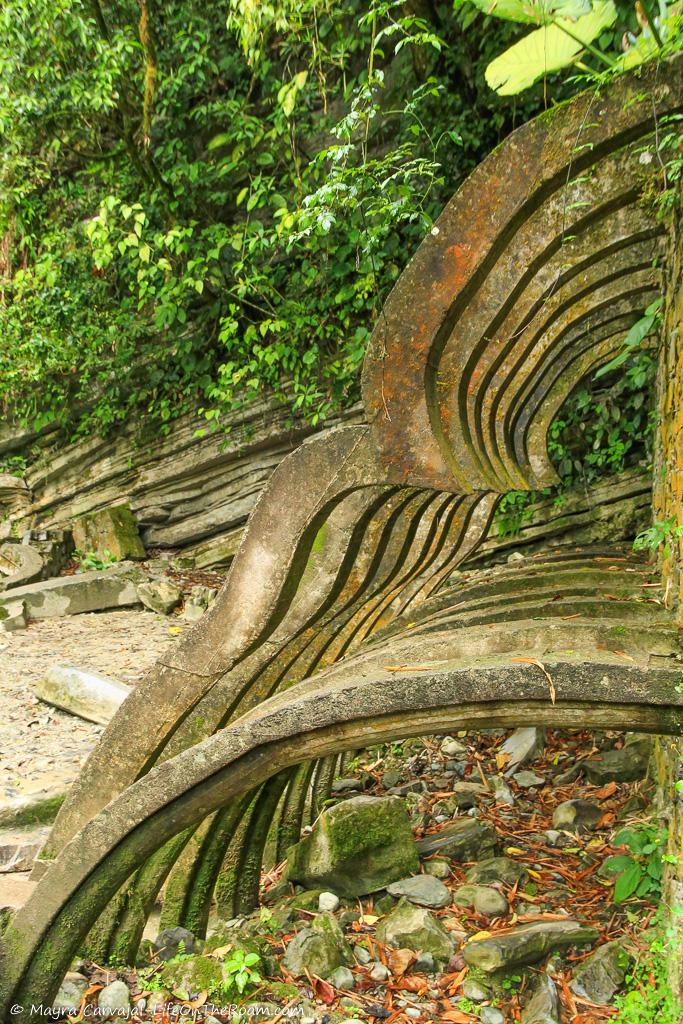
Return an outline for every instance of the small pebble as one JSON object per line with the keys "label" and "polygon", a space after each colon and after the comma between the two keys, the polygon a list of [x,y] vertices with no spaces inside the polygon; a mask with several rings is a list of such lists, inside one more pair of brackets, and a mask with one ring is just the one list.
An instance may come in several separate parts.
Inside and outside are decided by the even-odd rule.
{"label": "small pebble", "polygon": [[318,908],[320,912],[334,912],[340,907],[340,900],[338,896],[331,892],[326,891],[320,893],[318,903]]}
{"label": "small pebble", "polygon": [[390,976],[390,971],[383,963],[376,963],[372,968],[369,974],[371,980],[377,983],[382,983],[387,981]]}

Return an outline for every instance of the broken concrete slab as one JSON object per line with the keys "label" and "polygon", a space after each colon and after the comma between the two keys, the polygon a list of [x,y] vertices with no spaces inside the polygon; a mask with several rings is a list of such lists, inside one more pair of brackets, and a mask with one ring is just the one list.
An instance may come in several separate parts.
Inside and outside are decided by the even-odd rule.
{"label": "broken concrete slab", "polygon": [[49,833],[49,828],[45,827],[32,828],[0,829],[0,873],[9,873],[30,871],[37,854],[42,847]]}
{"label": "broken concrete slab", "polygon": [[30,689],[40,700],[92,722],[99,724],[107,724],[129,694],[130,687],[111,678],[101,674],[65,665],[55,665]]}
{"label": "broken concrete slab", "polygon": [[182,590],[169,580],[163,578],[141,583],[137,589],[138,597],[145,607],[159,614],[168,615],[182,602]]}
{"label": "broken concrete slab", "polygon": [[15,588],[6,595],[0,595],[0,618],[7,619],[1,612],[13,603],[23,601],[29,620],[101,611],[113,608],[131,606],[139,604],[136,585],[143,577],[129,562],[106,569],[52,579]]}
{"label": "broken concrete slab", "polygon": [[0,631],[9,632],[25,628],[28,621],[26,606],[24,600],[8,600],[4,605],[0,605]]}
{"label": "broken concrete slab", "polygon": [[145,559],[145,549],[139,534],[136,520],[128,504],[120,504],[89,513],[74,520],[72,527],[74,543],[77,549],[83,552],[93,552],[99,555],[111,554],[118,559]]}

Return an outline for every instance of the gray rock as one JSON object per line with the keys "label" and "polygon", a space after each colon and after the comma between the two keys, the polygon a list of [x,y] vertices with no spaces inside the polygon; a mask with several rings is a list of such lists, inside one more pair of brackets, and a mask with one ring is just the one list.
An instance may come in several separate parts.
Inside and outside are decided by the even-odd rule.
{"label": "gray rock", "polygon": [[548,830],[544,833],[544,837],[548,845],[553,847],[557,846],[561,838],[561,833],[554,829],[550,829],[552,830]]}
{"label": "gray rock", "polygon": [[594,942],[598,935],[594,929],[571,920],[524,925],[498,935],[467,942],[463,949],[463,956],[467,964],[487,972],[533,964],[544,958],[549,952],[573,945],[584,945]]}
{"label": "gray rock", "polygon": [[521,1020],[522,1024],[560,1024],[560,1004],[555,984],[547,974],[539,974],[531,997],[522,1011]]}
{"label": "gray rock", "polygon": [[385,771],[382,777],[381,784],[384,789],[387,790],[397,786],[400,782],[402,777],[401,771],[396,769],[390,769]]}
{"label": "gray rock", "polygon": [[130,692],[130,687],[113,679],[95,672],[66,665],[55,665],[30,688],[40,700],[92,722],[107,725]]}
{"label": "gray rock", "polygon": [[181,590],[169,580],[161,579],[142,583],[138,586],[137,591],[139,599],[145,607],[162,615],[168,615],[181,604],[183,596]]}
{"label": "gray rock", "polygon": [[393,797],[357,796],[327,809],[318,818],[311,833],[288,850],[287,873],[289,880],[301,883],[309,888],[327,888],[343,896],[353,897],[378,891],[391,883],[419,870],[419,860],[408,816],[403,802]]}
{"label": "gray rock", "polygon": [[522,865],[507,857],[492,857],[475,864],[466,874],[466,882],[485,885],[495,882],[501,882],[511,885],[526,879],[527,873]]}
{"label": "gray rock", "polygon": [[460,887],[454,891],[452,899],[454,905],[461,907],[473,907],[479,914],[489,917],[503,917],[509,912],[509,904],[505,897],[497,890],[488,886],[476,884],[469,884]]}
{"label": "gray rock", "polygon": [[75,972],[69,972],[64,978],[53,1003],[52,1008],[55,1012],[67,1013],[78,1009],[83,995],[89,985],[89,980],[79,973]]}
{"label": "gray rock", "polygon": [[596,804],[581,798],[562,802],[554,811],[552,820],[553,828],[560,830],[570,830],[590,829],[594,828],[603,816],[603,810]]}
{"label": "gray rock", "polygon": [[570,987],[575,994],[597,1004],[608,1004],[624,983],[632,958],[619,941],[613,941],[602,946],[576,968]]}
{"label": "gray rock", "polygon": [[467,747],[455,738],[451,737],[447,737],[442,741],[440,749],[442,754],[449,758],[459,757],[467,754]]}
{"label": "gray rock", "polygon": [[586,776],[590,782],[596,785],[602,785],[610,781],[625,782],[640,780],[646,776],[652,749],[652,739],[646,736],[631,738],[622,749],[605,751],[583,762],[583,766]]}
{"label": "gray rock", "polygon": [[445,964],[450,958],[454,950],[454,944],[450,935],[443,926],[428,910],[412,905],[406,899],[401,899],[394,911],[383,920],[378,927],[376,933],[379,941],[395,948],[406,948],[418,952],[430,952],[437,964]]}
{"label": "gray rock", "polygon": [[127,985],[122,980],[115,980],[101,990],[98,994],[98,1008],[101,1012],[101,1015],[112,1015],[117,1014],[121,1015],[129,1010],[131,1005],[130,992]]}
{"label": "gray rock", "polygon": [[355,984],[355,980],[351,971],[345,966],[340,966],[333,971],[329,977],[331,984],[337,989],[348,990],[352,990]]}
{"label": "gray rock", "polygon": [[336,794],[361,790],[365,787],[361,779],[349,777],[351,778],[348,778],[335,779],[332,784],[332,792]]}
{"label": "gray rock", "polygon": [[466,998],[471,1000],[476,1003],[485,1001],[491,997],[490,991],[485,988],[477,981],[466,977],[461,989],[462,995]]}
{"label": "gray rock", "polygon": [[506,766],[505,775],[512,775],[523,764],[542,753],[545,745],[545,730],[537,727],[523,727],[515,730],[501,746],[500,753],[509,755],[509,759]]}
{"label": "gray rock", "polygon": [[375,983],[380,984],[389,980],[391,973],[385,965],[381,963],[375,963],[369,973],[369,978]]}
{"label": "gray rock", "polygon": [[28,613],[25,601],[9,599],[0,605],[0,631],[5,632],[12,632],[26,628],[28,621]]}
{"label": "gray rock", "polygon": [[162,930],[157,936],[154,943],[154,948],[157,952],[159,961],[169,961],[181,952],[189,955],[198,952],[197,940],[194,934],[186,928],[179,926]]}
{"label": "gray rock", "polygon": [[304,975],[307,969],[310,973],[328,979],[338,967],[345,966],[353,962],[352,952],[336,919],[331,914],[321,913],[315,918],[310,927],[303,928],[289,943],[283,961],[286,968],[295,977]]}
{"label": "gray rock", "polygon": [[335,893],[329,892],[321,892],[318,898],[318,910],[321,912],[334,912],[340,907],[340,899]]}
{"label": "gray rock", "polygon": [[532,788],[543,785],[546,782],[544,778],[530,771],[525,770],[514,773],[513,777],[517,783],[522,788]]}
{"label": "gray rock", "polygon": [[188,621],[197,621],[211,605],[216,597],[217,589],[206,586],[198,585],[191,588],[190,592],[185,602],[182,614],[182,618]]}
{"label": "gray rock", "polygon": [[368,965],[372,960],[372,956],[366,946],[356,945],[353,950],[354,955],[358,963],[362,965]]}
{"label": "gray rock", "polygon": [[497,840],[495,831],[488,824],[484,824],[473,818],[461,818],[419,841],[417,847],[421,856],[429,856],[434,853],[444,854],[454,861],[459,862],[474,860],[488,856],[495,848]]}
{"label": "gray rock", "polygon": [[423,874],[400,880],[386,887],[389,894],[396,897],[404,897],[412,903],[429,908],[438,909],[449,905],[451,901],[450,891],[440,880],[428,874]]}
{"label": "gray rock", "polygon": [[428,952],[422,952],[418,954],[412,968],[412,970],[417,973],[434,973],[436,969],[435,961],[432,953]]}
{"label": "gray rock", "polygon": [[503,778],[499,776],[494,776],[490,781],[496,802],[505,804],[508,806],[513,806],[515,802],[514,796],[510,788]]}
{"label": "gray rock", "polygon": [[0,830],[0,873],[30,871],[37,855],[44,844],[49,834],[49,828],[29,828],[27,829],[6,829]]}
{"label": "gray rock", "polygon": [[439,858],[434,858],[423,863],[423,868],[424,872],[438,879],[443,880],[450,878],[451,874],[451,867],[449,861]]}
{"label": "gray rock", "polygon": [[480,1015],[481,1024],[505,1024],[505,1018],[502,1012],[498,1008],[490,1006],[482,1008]]}

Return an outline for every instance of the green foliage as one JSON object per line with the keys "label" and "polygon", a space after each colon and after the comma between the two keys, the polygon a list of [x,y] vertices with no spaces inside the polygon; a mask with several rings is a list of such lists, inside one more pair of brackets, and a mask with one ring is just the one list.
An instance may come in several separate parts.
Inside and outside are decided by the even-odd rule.
{"label": "green foliage", "polygon": [[[150,417],[157,431],[182,412],[202,406],[210,429],[247,398],[268,389],[313,423],[359,398],[358,371],[377,311],[410,255],[456,185],[516,122],[539,110],[540,94],[511,109],[483,88],[483,73],[491,55],[514,36],[515,26],[478,19],[467,28],[442,4],[422,15],[397,0],[306,0],[281,2],[172,0],[162,6],[136,0],[104,6],[93,0],[7,0],[0,17],[0,404],[5,415],[36,431],[55,421],[71,436],[112,430],[125,421]],[[141,6],[148,16],[149,33],[142,29]]]}
{"label": "green foliage", "polygon": [[626,846],[630,852],[609,857],[604,866],[606,873],[615,878],[614,901],[619,904],[632,897],[656,899],[661,893],[661,883],[663,867],[663,853],[666,842],[666,831],[650,826],[623,829],[614,837],[613,846]]}
{"label": "green foliage", "polygon": [[657,521],[635,538],[633,545],[635,551],[655,551],[661,548],[664,558],[670,557],[672,542],[683,537],[683,525],[678,525],[675,517],[664,521]]}
{"label": "green foliage", "polygon": [[[456,0],[456,7],[469,2],[488,15],[526,25],[533,24],[538,26],[494,59],[486,69],[486,82],[501,95],[515,95],[554,73],[576,64],[596,80],[637,66],[647,60],[662,59],[680,48],[682,38],[679,6],[667,6],[665,0],[659,0],[658,11],[653,15],[648,2],[636,4],[629,20],[627,8],[620,10],[613,0]],[[586,59],[596,61],[601,73],[591,64],[585,64]],[[623,32],[612,31],[621,19]],[[622,52],[615,51],[620,42]]]}
{"label": "green foliage", "polygon": [[639,957],[633,970],[626,978],[627,990],[615,998],[617,1013],[614,1024],[679,1024],[683,1010],[674,997],[669,984],[667,974],[672,957],[681,956],[672,928],[667,928],[660,922],[658,929],[644,953]]}
{"label": "green foliage", "polygon": [[255,968],[260,961],[260,956],[255,953],[238,949],[231,952],[223,965],[224,981],[222,994],[229,995],[235,988],[239,994],[243,994],[246,988],[255,986],[262,980],[260,974]]}
{"label": "green foliage", "polygon": [[118,557],[106,549],[99,555],[94,552],[82,552],[77,549],[74,552],[74,558],[78,565],[78,572],[84,572],[104,569],[118,561]]}

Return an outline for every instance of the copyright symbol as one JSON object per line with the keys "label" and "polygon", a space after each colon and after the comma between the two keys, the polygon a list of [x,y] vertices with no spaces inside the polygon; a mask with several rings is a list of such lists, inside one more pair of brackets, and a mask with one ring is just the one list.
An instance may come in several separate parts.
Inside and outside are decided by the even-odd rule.
{"label": "copyright symbol", "polygon": [[14,1016],[19,1015],[23,1010],[23,1006],[18,1004],[14,1004],[10,1010],[11,1015]]}

